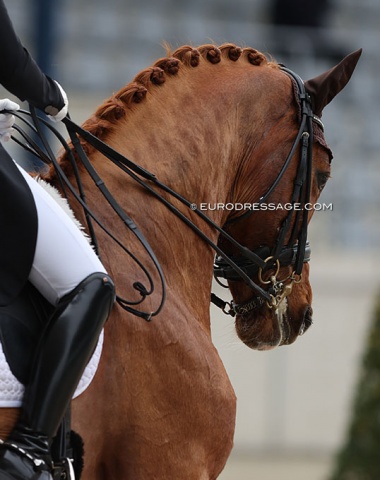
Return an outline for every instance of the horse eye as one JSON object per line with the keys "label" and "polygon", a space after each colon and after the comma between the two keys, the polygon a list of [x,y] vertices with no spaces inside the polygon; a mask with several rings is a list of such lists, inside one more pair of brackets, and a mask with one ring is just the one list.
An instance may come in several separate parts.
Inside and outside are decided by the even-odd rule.
{"label": "horse eye", "polygon": [[323,172],[319,171],[321,172],[317,172],[317,185],[319,190],[322,191],[328,180],[330,176],[331,175],[327,172]]}

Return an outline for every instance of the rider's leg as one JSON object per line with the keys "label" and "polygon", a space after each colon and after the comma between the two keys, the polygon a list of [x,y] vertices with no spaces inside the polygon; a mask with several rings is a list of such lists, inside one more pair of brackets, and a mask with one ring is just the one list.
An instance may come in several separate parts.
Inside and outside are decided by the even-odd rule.
{"label": "rider's leg", "polygon": [[[39,225],[35,258],[30,276],[31,281],[51,303],[56,305],[56,309],[45,330],[38,349],[30,380],[26,388],[21,418],[7,441],[26,451],[35,459],[45,459],[49,454],[48,442],[54,436],[87,363],[96,345],[99,334],[108,316],[114,300],[114,289],[112,281],[86,240],[71,220],[39,185],[23,172],[34,196],[38,214]],[[28,479],[39,480],[51,478],[43,464],[37,467],[15,449],[2,447],[0,455],[0,479]]]}

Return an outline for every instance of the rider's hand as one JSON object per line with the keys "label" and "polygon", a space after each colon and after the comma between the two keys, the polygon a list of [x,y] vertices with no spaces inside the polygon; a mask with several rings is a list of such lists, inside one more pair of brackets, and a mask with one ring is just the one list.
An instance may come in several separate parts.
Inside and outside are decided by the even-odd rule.
{"label": "rider's hand", "polygon": [[1,113],[3,110],[12,111],[16,111],[20,109],[20,106],[16,103],[8,99],[0,99],[0,142],[1,141],[5,142],[9,140],[13,132],[13,128],[12,127],[15,121],[15,117],[10,113]]}
{"label": "rider's hand", "polygon": [[60,84],[56,81],[55,82],[59,88],[64,101],[64,105],[61,110],[57,111],[59,110],[57,108],[52,106],[48,106],[45,108],[45,112],[52,121],[57,122],[63,120],[66,116],[68,112],[68,98],[65,91],[63,89]]}

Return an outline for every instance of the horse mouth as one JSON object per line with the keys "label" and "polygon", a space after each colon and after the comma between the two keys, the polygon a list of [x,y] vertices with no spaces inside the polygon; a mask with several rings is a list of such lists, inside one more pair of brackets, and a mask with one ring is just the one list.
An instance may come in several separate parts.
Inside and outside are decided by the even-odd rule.
{"label": "horse mouth", "polygon": [[236,319],[235,326],[238,336],[243,343],[252,349],[265,351],[273,349],[279,346],[292,344],[299,336],[303,335],[312,324],[312,310],[311,306],[307,306],[304,312],[300,326],[296,329],[294,318],[292,318],[287,309],[279,315],[279,314],[273,311],[269,311],[269,315],[267,309],[263,308],[261,312],[258,312],[254,318],[252,314],[246,314],[238,315]]}
{"label": "horse mouth", "polygon": [[274,312],[270,311],[271,320],[268,320],[268,313],[256,316],[253,320],[252,315],[246,314],[238,315],[236,319],[235,326],[238,335],[241,341],[250,348],[257,350],[270,350],[284,344],[288,344],[290,337],[291,331],[289,322],[287,312],[283,313],[279,319]]}

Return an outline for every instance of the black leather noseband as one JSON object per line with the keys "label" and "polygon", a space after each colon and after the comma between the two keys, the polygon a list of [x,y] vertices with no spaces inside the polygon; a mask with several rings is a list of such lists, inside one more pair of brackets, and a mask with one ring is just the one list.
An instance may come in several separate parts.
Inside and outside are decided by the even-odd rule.
{"label": "black leather noseband", "polygon": [[[242,279],[240,277],[230,265],[225,262],[223,258],[217,256],[214,266],[214,275],[219,278],[223,278],[229,280],[233,280],[237,281]],[[260,267],[250,259],[238,255],[236,256],[230,256],[231,260],[239,266],[248,276],[252,278],[258,275]],[[281,267],[285,267],[294,265],[296,260],[298,248],[296,244],[293,247],[283,248],[278,257]],[[264,259],[271,257],[271,252],[269,247],[265,246],[254,251],[258,256]],[[304,263],[309,262],[311,255],[311,248],[309,242],[307,242],[305,249]],[[268,262],[268,266],[262,270],[264,271],[268,270],[274,266],[276,262]]]}

